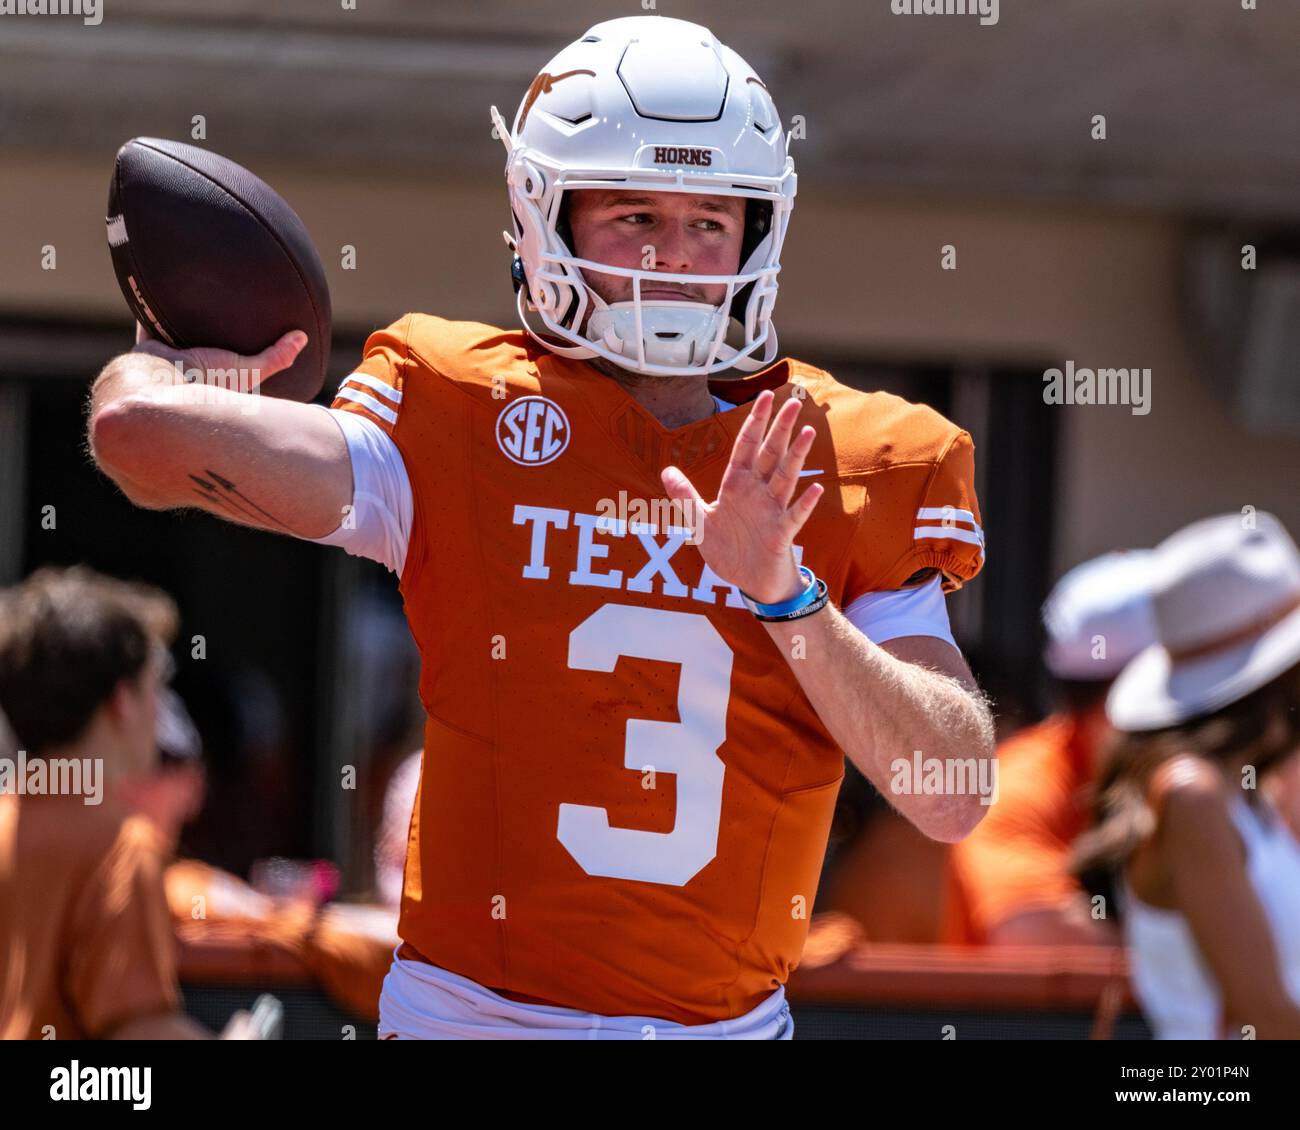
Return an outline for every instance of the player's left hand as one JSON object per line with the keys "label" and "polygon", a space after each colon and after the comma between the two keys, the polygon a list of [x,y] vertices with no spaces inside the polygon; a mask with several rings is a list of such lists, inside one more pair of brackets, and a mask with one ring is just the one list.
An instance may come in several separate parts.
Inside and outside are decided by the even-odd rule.
{"label": "player's left hand", "polygon": [[707,503],[682,471],[670,465],[660,475],[668,495],[686,507],[699,540],[699,550],[712,571],[761,603],[775,603],[796,596],[804,586],[793,555],[793,542],[825,490],[815,482],[792,502],[799,475],[815,437],[814,428],[805,426],[791,439],[802,402],[797,396],[787,401],[772,421],[773,392],[763,391],[737,435],[715,502]]}

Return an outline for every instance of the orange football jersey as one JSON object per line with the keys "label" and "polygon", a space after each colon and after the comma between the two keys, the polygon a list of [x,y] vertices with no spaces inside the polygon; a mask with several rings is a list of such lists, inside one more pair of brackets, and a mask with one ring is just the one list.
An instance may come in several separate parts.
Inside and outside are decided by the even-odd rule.
{"label": "orange football jersey", "polygon": [[818,429],[805,474],[828,490],[800,535],[798,551],[840,604],[867,592],[899,588],[919,570],[940,570],[950,590],[976,574],[983,556],[969,436],[926,407],[846,388],[818,369],[787,359],[747,379],[712,382],[715,393],[739,406],[674,431],[664,428],[616,383],[584,362],[555,356],[518,332],[416,314],[371,337],[357,372],[345,380],[333,407],[364,415],[390,433],[405,460],[415,512],[400,585],[410,626],[422,657],[421,696],[428,716],[422,774],[410,831],[400,925],[404,951],[511,996],[609,1015],[645,1015],[693,1025],[742,1015],[784,982],[801,953],[844,760],[800,689],[785,659],[730,585],[707,569],[697,547],[646,507],[664,496],[658,473],[671,462],[682,469],[706,498],[714,498],[737,431],[759,389],[806,397],[800,420]]}

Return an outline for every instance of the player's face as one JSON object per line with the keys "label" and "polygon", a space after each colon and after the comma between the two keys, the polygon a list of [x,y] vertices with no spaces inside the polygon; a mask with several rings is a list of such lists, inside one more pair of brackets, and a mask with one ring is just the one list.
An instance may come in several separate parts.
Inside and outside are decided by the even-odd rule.
{"label": "player's face", "polygon": [[[569,220],[578,257],[615,266],[681,274],[733,274],[738,271],[743,232],[745,202],[742,198],[665,192],[635,192],[603,189],[574,191],[569,207]],[[699,285],[672,282],[657,286],[642,284],[640,294],[646,301],[698,301],[718,305],[727,297],[725,284]],[[584,278],[596,293],[607,303],[632,300],[632,279],[584,270]]]}

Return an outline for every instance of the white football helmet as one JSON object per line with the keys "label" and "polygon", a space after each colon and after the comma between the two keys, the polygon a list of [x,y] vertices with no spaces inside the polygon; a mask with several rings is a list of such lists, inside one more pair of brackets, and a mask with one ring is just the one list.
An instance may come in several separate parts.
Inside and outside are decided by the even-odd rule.
{"label": "white football helmet", "polygon": [[[627,17],[598,24],[552,59],[531,84],[509,130],[494,106],[491,115],[508,153],[505,170],[515,229],[505,240],[515,254],[513,269],[520,320],[532,338],[559,355],[581,358],[601,357],[635,372],[656,375],[707,375],[731,368],[754,372],[776,359],[777,339],[771,316],[777,293],[780,255],[796,190],[796,177],[782,125],[766,87],[748,65],[702,26],[664,17]],[[677,274],[591,262],[575,255],[562,206],[567,190],[613,188],[742,197],[748,201],[739,273],[732,275]],[[657,283],[726,284],[726,299],[718,306],[700,302],[642,300],[641,289],[651,278]],[[607,304],[584,282],[583,268],[632,279],[632,300]],[[540,330],[530,322],[530,312],[541,318]]]}

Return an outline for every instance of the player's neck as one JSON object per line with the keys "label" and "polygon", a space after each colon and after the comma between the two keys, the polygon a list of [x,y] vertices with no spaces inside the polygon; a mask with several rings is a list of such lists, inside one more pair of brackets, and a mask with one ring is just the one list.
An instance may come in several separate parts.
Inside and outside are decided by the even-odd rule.
{"label": "player's neck", "polygon": [[713,415],[718,409],[708,388],[707,379],[702,376],[655,376],[633,373],[598,357],[590,360],[590,364],[605,376],[615,381],[665,428],[670,430],[691,424]]}

